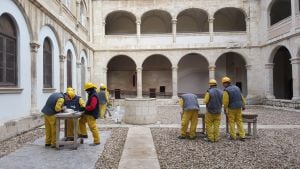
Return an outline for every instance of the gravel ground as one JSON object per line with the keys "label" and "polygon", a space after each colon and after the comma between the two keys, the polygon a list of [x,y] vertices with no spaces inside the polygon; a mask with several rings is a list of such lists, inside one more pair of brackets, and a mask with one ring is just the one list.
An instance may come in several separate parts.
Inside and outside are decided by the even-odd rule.
{"label": "gravel ground", "polygon": [[33,142],[35,140],[43,136],[44,136],[44,129],[37,128],[19,135],[10,139],[3,141],[0,142],[0,158],[1,158],[6,155],[7,155],[12,152],[13,152],[18,149],[25,145],[27,143]]}
{"label": "gravel ground", "polygon": [[[246,113],[250,112],[253,113],[258,114],[258,124],[265,125],[300,125],[300,111],[298,110],[292,111],[294,110],[285,110],[268,107],[260,106],[248,106],[246,110],[245,111]],[[158,118],[161,124],[180,124],[181,122],[179,113],[175,112],[171,112],[165,111],[162,113],[158,113]],[[222,115],[222,119],[221,124],[225,125],[225,117],[223,113]]]}
{"label": "gravel ground", "polygon": [[111,135],[108,139],[106,143],[103,151],[100,157],[96,163],[95,168],[98,169],[117,169],[119,164],[125,143],[127,135],[128,129],[129,128],[112,128],[111,131]]}
{"label": "gravel ground", "polygon": [[200,137],[195,140],[180,140],[176,138],[180,133],[179,129],[161,128],[151,128],[154,142],[160,163],[161,169],[180,169],[187,168],[189,169],[208,168],[274,168],[278,169],[285,168],[299,168],[300,164],[300,132],[298,129],[280,130],[258,130],[259,139],[248,139],[244,142],[238,141],[230,141],[222,134],[221,139],[218,143],[209,143],[205,141]]}

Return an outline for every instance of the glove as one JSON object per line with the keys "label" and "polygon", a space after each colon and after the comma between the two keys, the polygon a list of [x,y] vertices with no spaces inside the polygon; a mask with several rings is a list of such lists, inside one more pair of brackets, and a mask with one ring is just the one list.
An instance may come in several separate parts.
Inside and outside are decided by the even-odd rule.
{"label": "glove", "polygon": [[81,107],[80,106],[79,111],[85,111],[85,107]]}

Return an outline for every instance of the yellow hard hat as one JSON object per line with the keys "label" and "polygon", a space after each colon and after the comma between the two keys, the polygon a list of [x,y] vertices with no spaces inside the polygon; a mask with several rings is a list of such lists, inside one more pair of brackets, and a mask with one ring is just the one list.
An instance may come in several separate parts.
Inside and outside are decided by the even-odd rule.
{"label": "yellow hard hat", "polygon": [[94,83],[88,82],[84,85],[84,90],[91,89],[92,88],[96,88],[96,85],[92,84]]}
{"label": "yellow hard hat", "polygon": [[73,99],[75,96],[75,92],[73,88],[69,87],[68,87],[66,91],[66,92],[71,99]]}
{"label": "yellow hard hat", "polygon": [[100,85],[100,89],[106,89],[107,88],[105,84],[101,83]]}
{"label": "yellow hard hat", "polygon": [[209,81],[209,85],[216,85],[217,83],[215,79],[210,79]]}
{"label": "yellow hard hat", "polygon": [[222,78],[222,83],[231,82],[231,79],[228,77],[226,76]]}

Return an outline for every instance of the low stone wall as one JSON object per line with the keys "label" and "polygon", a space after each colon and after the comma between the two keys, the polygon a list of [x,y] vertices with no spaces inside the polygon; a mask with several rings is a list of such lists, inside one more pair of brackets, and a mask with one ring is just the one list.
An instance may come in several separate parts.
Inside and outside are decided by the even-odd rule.
{"label": "low stone wall", "polygon": [[33,115],[20,119],[16,120],[12,120],[4,123],[5,124],[0,125],[0,133],[1,133],[0,137],[0,141],[2,141],[8,139],[17,135],[35,128],[44,124],[44,120],[42,119],[41,114],[35,114],[37,115]]}
{"label": "low stone wall", "polygon": [[285,100],[277,99],[265,99],[263,104],[265,105],[277,107],[283,107],[287,108],[300,109],[300,101]]}

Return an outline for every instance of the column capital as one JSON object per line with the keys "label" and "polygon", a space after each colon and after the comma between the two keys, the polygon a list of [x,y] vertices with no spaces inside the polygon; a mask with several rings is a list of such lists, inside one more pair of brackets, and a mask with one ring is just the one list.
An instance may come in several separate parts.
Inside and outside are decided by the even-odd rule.
{"label": "column capital", "polygon": [[213,17],[211,17],[208,19],[209,23],[213,23],[214,19],[216,18]]}
{"label": "column capital", "polygon": [[76,0],[76,5],[79,5],[80,4],[80,0]]}
{"label": "column capital", "polygon": [[78,66],[81,66],[83,64],[80,62],[76,62],[77,67]]}
{"label": "column capital", "polygon": [[300,64],[300,57],[294,57],[296,58],[291,58],[290,60],[292,65],[293,64]]}
{"label": "column capital", "polygon": [[62,54],[58,56],[60,57],[59,58],[60,62],[64,62],[66,58],[66,56]]}
{"label": "column capital", "polygon": [[215,71],[216,67],[215,65],[211,65],[208,67],[209,71]]}
{"label": "column capital", "polygon": [[40,46],[40,44],[36,41],[32,41],[31,43],[30,41],[31,52],[33,52],[37,53]]}
{"label": "column capital", "polygon": [[88,66],[87,69],[89,71],[91,71],[91,66]]}
{"label": "column capital", "polygon": [[177,66],[173,66],[172,69],[173,71],[177,71],[178,69],[178,67]]}
{"label": "column capital", "polygon": [[173,19],[171,20],[172,24],[177,24],[177,19]]}
{"label": "column capital", "polygon": [[266,65],[265,63],[265,68],[268,69],[273,69],[274,65],[274,63],[267,63]]}
{"label": "column capital", "polygon": [[252,66],[253,65],[248,65],[250,64],[246,65],[245,66],[246,70],[251,70]]}
{"label": "column capital", "polygon": [[138,71],[142,71],[143,68],[141,67],[136,67],[137,72]]}
{"label": "column capital", "polygon": [[136,22],[137,25],[140,25],[141,24],[141,20],[139,19],[137,19]]}

